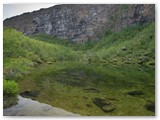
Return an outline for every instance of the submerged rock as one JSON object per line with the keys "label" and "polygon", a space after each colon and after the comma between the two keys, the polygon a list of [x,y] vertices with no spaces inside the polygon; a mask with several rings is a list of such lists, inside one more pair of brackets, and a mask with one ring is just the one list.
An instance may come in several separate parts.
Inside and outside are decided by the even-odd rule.
{"label": "submerged rock", "polygon": [[98,89],[94,88],[84,88],[83,90],[86,92],[99,93],[100,91]]}
{"label": "submerged rock", "polygon": [[155,61],[152,61],[148,62],[148,65],[154,66],[155,65]]}
{"label": "submerged rock", "polygon": [[155,103],[151,102],[153,103],[149,103],[145,105],[145,108],[150,111],[155,112]]}
{"label": "submerged rock", "polygon": [[35,91],[27,90],[25,91],[20,93],[20,95],[24,97],[25,96],[33,97],[37,97],[39,93],[39,91]]}
{"label": "submerged rock", "polygon": [[143,64],[149,61],[149,57],[145,56],[144,57],[140,57],[138,63],[139,64]]}
{"label": "submerged rock", "polygon": [[110,112],[114,110],[115,110],[115,107],[111,102],[107,101],[103,100],[105,99],[99,98],[94,98],[93,101],[93,103],[103,110],[105,112]]}
{"label": "submerged rock", "polygon": [[93,106],[90,104],[86,104],[86,106],[90,108],[91,107]]}
{"label": "submerged rock", "polygon": [[88,99],[88,97],[84,96],[83,97],[84,99]]}
{"label": "submerged rock", "polygon": [[143,95],[145,93],[141,91],[131,91],[129,92],[128,93],[128,94],[134,96],[139,95]]}
{"label": "submerged rock", "polygon": [[122,51],[126,51],[127,49],[126,45],[125,47],[124,45],[121,49]]}
{"label": "submerged rock", "polygon": [[50,61],[46,63],[50,64],[54,63]]}

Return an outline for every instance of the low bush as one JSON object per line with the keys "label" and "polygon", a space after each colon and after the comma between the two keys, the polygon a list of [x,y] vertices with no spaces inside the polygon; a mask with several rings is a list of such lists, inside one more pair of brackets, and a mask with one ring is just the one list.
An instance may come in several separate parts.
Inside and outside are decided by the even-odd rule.
{"label": "low bush", "polygon": [[18,94],[19,90],[18,85],[15,81],[11,80],[4,80],[3,83],[3,94],[6,95],[14,95]]}

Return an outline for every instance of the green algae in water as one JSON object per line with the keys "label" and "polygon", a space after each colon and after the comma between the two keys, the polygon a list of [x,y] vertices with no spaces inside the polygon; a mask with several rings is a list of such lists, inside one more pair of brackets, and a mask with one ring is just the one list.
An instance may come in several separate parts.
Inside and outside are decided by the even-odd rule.
{"label": "green algae in water", "polygon": [[[115,66],[103,64],[88,64],[73,62],[64,62],[57,63],[51,65],[45,64],[41,65],[29,75],[19,82],[21,92],[29,90],[36,91],[40,91],[37,97],[31,98],[37,100],[40,102],[46,103],[56,107],[62,108],[68,111],[79,114],[87,116],[150,116],[155,115],[155,113],[146,109],[145,106],[149,101],[154,102],[155,100],[155,69],[153,68],[133,66]],[[93,98],[101,98],[111,103],[115,106],[115,110],[108,112],[103,111],[93,103]],[[136,95],[132,96],[127,93],[133,91],[141,91],[145,94],[140,95]]]}

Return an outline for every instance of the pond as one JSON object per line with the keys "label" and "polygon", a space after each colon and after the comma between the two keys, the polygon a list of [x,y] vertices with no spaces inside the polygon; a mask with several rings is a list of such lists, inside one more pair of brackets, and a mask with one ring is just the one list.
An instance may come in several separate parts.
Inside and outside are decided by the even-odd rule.
{"label": "pond", "polygon": [[80,116],[77,114],[73,114],[75,113],[68,112],[62,109],[53,107],[49,105],[42,103],[38,103],[40,102],[36,101],[26,98],[24,98],[20,96],[18,96],[18,103],[10,108],[8,108],[3,110],[4,114],[4,116],[53,116],[51,115],[58,116]]}
{"label": "pond", "polygon": [[20,95],[26,98],[31,98],[32,100],[36,100],[42,103],[48,104],[55,107],[61,108],[67,111],[85,116],[154,116],[155,114],[154,110],[155,98],[155,69],[153,68],[139,66],[127,65],[117,65],[97,64],[93,64],[74,62],[57,62],[52,64],[43,64],[39,66],[28,75],[24,77],[24,79],[19,81],[20,91]]}

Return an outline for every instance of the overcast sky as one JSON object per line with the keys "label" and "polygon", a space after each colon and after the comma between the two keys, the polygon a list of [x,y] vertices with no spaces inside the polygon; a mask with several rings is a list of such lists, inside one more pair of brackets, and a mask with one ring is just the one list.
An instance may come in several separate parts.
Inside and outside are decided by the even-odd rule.
{"label": "overcast sky", "polygon": [[3,7],[3,20],[7,18],[13,17],[14,16],[19,15],[26,12],[31,12],[35,10],[38,10],[42,8],[46,8],[56,5],[54,4],[43,4],[45,3],[40,4],[36,4],[32,3],[34,4],[4,4]]}

